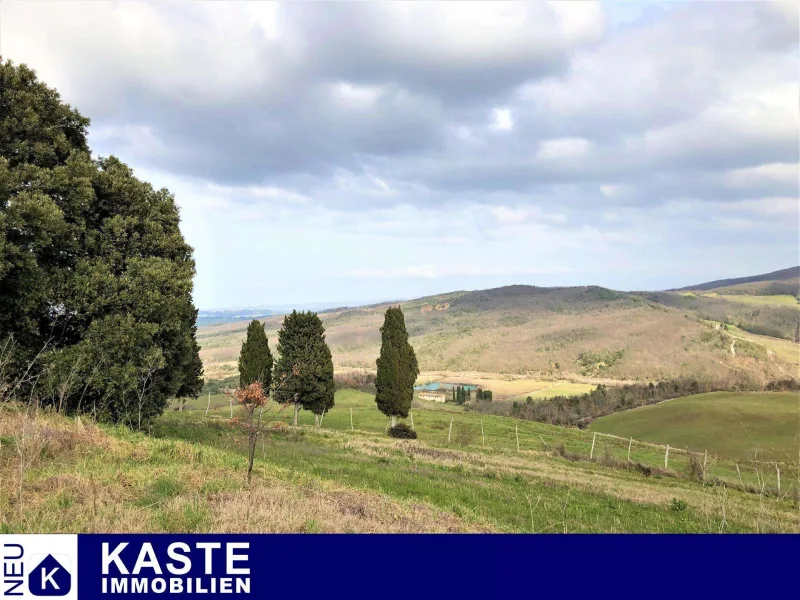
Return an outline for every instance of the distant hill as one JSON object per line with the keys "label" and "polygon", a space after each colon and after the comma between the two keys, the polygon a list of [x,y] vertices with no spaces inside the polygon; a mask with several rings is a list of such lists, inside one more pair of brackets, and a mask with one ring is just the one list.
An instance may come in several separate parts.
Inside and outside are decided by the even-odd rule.
{"label": "distant hill", "polygon": [[[671,290],[668,291],[704,291],[713,290],[746,284],[780,282],[787,282],[800,281],[800,266],[796,266],[774,272],[753,276],[718,280]],[[758,293],[758,286],[748,293]],[[777,293],[788,293],[785,291],[781,291]],[[792,289],[797,290],[796,284]]]}
{"label": "distant hill", "polygon": [[[779,352],[740,338],[733,353],[730,348],[733,338],[702,321],[699,309],[705,307],[705,297],[683,298],[680,293],[661,292],[648,296],[592,286],[543,288],[534,286],[517,285],[486,290],[453,292],[401,302],[405,315],[408,331],[422,371],[476,372],[534,376],[561,379],[658,379],[679,376],[739,377],[745,374],[762,381],[797,373],[797,366],[791,358],[795,345],[786,339],[769,342],[780,345]],[[377,305],[338,309],[320,313],[336,367],[374,369],[380,346],[380,329],[387,303]],[[246,323],[201,327],[197,334],[208,377],[216,379],[234,374]],[[775,309],[787,312],[779,321],[766,323],[780,326],[781,334],[793,324],[799,312],[792,307],[766,307],[757,307],[761,319]],[[264,319],[266,332],[274,349],[283,316],[269,316]],[[725,320],[730,308],[754,312],[754,308],[714,298],[720,306],[718,321]]]}
{"label": "distant hill", "polygon": [[261,309],[230,309],[208,310],[199,310],[197,320],[198,326],[204,326],[223,323],[234,323],[238,321],[248,321],[257,318],[277,314],[272,310],[260,308]]}

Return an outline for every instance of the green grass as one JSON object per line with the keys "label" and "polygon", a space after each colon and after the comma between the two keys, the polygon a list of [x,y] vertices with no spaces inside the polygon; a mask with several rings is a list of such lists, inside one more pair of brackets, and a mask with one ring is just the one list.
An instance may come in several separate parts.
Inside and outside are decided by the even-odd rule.
{"label": "green grass", "polygon": [[800,438],[800,397],[794,393],[746,393],[716,392],[680,398],[659,404],[617,413],[595,420],[591,426],[592,430],[703,452],[708,452],[732,460],[742,461],[753,458],[756,451],[758,460],[797,461]]}
{"label": "green grass", "polygon": [[[488,523],[499,531],[516,532],[597,532],[601,531],[700,532],[718,529],[720,518],[700,515],[698,500],[684,502],[685,508],[676,512],[674,497],[681,496],[686,481],[650,479],[650,486],[662,488],[663,502],[632,501],[587,488],[584,484],[609,473],[621,483],[637,485],[645,479],[635,473],[612,471],[596,464],[580,465],[554,458],[547,459],[572,472],[573,481],[550,481],[537,475],[535,466],[510,468],[502,464],[504,453],[494,455],[496,464],[481,458],[480,454],[441,461],[419,458],[392,444],[373,455],[350,448],[341,438],[303,429],[299,438],[295,432],[272,433],[259,454],[257,464],[267,472],[296,480],[321,479],[411,502],[423,501],[450,512],[469,522]],[[217,428],[192,415],[172,413],[161,420],[153,435],[170,439],[179,439],[226,449],[244,457],[246,450],[244,440],[230,429],[220,437]],[[726,531],[749,531],[749,524],[727,518]],[[354,436],[368,443],[377,439],[357,431]]]}
{"label": "green grass", "polygon": [[717,297],[730,301],[739,303],[764,306],[791,306],[800,309],[800,303],[797,298],[791,295],[775,295],[765,296],[738,294],[732,294],[728,295],[718,295]]}
{"label": "green grass", "polygon": [[[508,417],[481,414],[451,403],[440,404],[417,399],[409,417],[398,421],[411,425],[411,415],[420,440],[430,444],[469,450],[490,450],[515,451],[518,437],[520,450],[551,450],[562,445],[570,453],[586,457],[590,454],[593,437],[591,431],[561,427]],[[373,395],[355,390],[344,389],[336,392],[336,406],[323,417],[323,428],[338,431],[353,431],[384,435],[389,420],[377,410]],[[630,457],[632,461],[655,467],[663,466],[665,449],[642,443],[633,443]],[[628,460],[628,440],[601,438],[596,442],[595,457],[605,456],[618,460]],[[738,481],[739,474],[736,470],[736,462],[741,458],[721,453],[710,471],[711,475],[730,481]],[[292,409],[273,406],[265,414],[266,421],[290,424],[292,416]],[[684,473],[689,468],[689,455],[675,452],[669,457],[669,468]],[[637,433],[619,434],[624,437],[632,437],[643,442],[668,443],[679,448],[687,446],[678,440],[656,439],[646,431],[641,438]],[[227,403],[209,412],[209,419],[229,418],[227,397],[221,396]],[[306,410],[299,413],[299,425],[313,427],[314,416]],[[744,483],[755,483],[760,479],[753,470],[745,470],[741,477]],[[197,400],[198,410],[185,410],[185,416],[202,416],[206,404]],[[753,433],[755,439],[765,438],[760,447],[771,447],[771,433]],[[765,475],[769,485],[775,485],[776,474],[772,472]],[[241,408],[234,407],[233,416],[243,418],[245,414]],[[710,447],[688,446],[698,451],[716,452]],[[749,417],[756,422],[761,418],[755,410]],[[612,416],[627,415],[636,411],[627,411]],[[170,412],[167,416],[181,416],[179,412]],[[770,458],[785,461],[787,457]],[[696,437],[703,439],[702,431]]]}
{"label": "green grass", "polygon": [[[269,530],[311,532],[341,530],[344,515],[365,514],[379,531],[401,518],[434,508],[460,523],[461,530],[520,532],[680,532],[735,531],[797,531],[796,506],[789,497],[760,499],[758,495],[701,484],[681,475],[687,461],[678,454],[670,462],[671,473],[648,473],[613,462],[624,459],[628,442],[598,437],[593,461],[588,460],[593,433],[471,412],[450,405],[413,409],[419,442],[394,440],[384,434],[386,419],[375,409],[372,395],[352,390],[339,390],[336,405],[318,430],[309,414],[301,411],[301,428],[276,424],[290,419],[289,411],[274,413],[268,432],[258,444],[252,492],[246,485],[247,436],[241,424],[227,418],[228,407],[213,409],[206,418],[204,402],[197,410],[169,411],[153,424],[151,436],[118,427],[100,426],[108,442],[71,444],[73,451],[46,453],[26,472],[22,510],[15,503],[15,454],[12,446],[0,446],[0,483],[9,494],[0,494],[0,514],[6,532],[103,531],[241,531],[263,494],[277,494],[264,510],[269,511]],[[83,427],[73,420],[43,415],[49,440],[59,439],[56,434],[79,435]],[[655,466],[664,460],[660,449],[636,444],[631,460]],[[573,456],[567,459],[547,451],[563,444]],[[725,477],[725,465],[715,464],[711,474]],[[434,522],[418,518],[416,525],[426,531]],[[784,475],[784,491],[794,484],[789,472]],[[356,429],[350,431],[350,412]]]}
{"label": "green grass", "polygon": [[582,395],[593,391],[596,387],[595,385],[569,382],[560,382],[546,388],[519,395],[510,399],[510,401],[518,401],[525,402],[528,396],[532,397],[534,400],[551,398],[555,396],[569,396]]}

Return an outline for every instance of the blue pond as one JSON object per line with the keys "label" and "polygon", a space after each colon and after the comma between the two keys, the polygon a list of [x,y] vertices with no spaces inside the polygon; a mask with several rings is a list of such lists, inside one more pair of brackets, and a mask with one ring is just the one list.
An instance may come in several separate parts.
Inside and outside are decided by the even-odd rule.
{"label": "blue pond", "polygon": [[466,384],[458,384],[438,382],[433,382],[422,385],[418,385],[413,388],[418,391],[425,390],[429,391],[446,390],[450,390],[458,385],[462,385],[465,389],[469,390],[473,390],[477,389],[478,385]]}

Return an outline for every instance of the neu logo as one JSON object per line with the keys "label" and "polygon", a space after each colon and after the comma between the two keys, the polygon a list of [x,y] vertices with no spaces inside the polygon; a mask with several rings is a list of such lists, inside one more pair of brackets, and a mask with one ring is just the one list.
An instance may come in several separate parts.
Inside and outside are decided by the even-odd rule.
{"label": "neu logo", "polygon": [[69,593],[71,586],[71,576],[67,569],[49,553],[39,564],[30,571],[28,578],[28,584],[29,592],[36,596],[63,596]]}

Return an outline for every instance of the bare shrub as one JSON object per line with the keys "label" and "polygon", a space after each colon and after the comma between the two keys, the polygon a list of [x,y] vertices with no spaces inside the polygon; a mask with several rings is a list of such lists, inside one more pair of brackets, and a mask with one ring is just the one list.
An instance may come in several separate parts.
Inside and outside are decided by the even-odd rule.
{"label": "bare shrub", "polygon": [[704,469],[701,461],[698,456],[694,454],[690,454],[686,470],[689,479],[697,481],[702,481],[704,478]]}
{"label": "bare shrub", "polygon": [[464,423],[460,423],[455,426],[455,439],[456,443],[462,446],[467,446],[476,442],[479,434],[479,430],[475,425]]}

